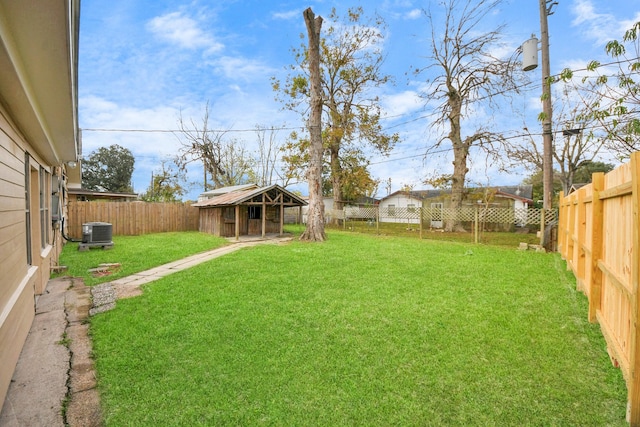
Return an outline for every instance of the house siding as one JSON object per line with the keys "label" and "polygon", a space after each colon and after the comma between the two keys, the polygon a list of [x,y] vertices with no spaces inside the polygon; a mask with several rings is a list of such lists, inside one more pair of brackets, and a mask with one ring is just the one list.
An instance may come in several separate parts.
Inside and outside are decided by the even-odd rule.
{"label": "house siding", "polygon": [[[0,281],[0,362],[0,401],[4,401],[19,355],[34,317],[35,296],[44,292],[50,273],[50,266],[57,261],[62,248],[62,238],[58,230],[53,227],[51,221],[51,177],[61,168],[55,168],[42,161],[16,129],[5,110],[0,107],[0,270],[2,274]],[[30,237],[27,233],[26,188],[27,152],[28,157],[30,216]],[[45,224],[48,230],[43,230],[41,224]],[[28,252],[29,244],[31,256],[29,261]],[[45,200],[45,206],[41,204],[41,199]],[[41,212],[42,207],[48,208]]]}
{"label": "house siding", "polygon": [[[404,194],[398,194],[384,199],[379,202],[379,218],[380,222],[393,222],[415,224],[420,224],[418,209],[422,207],[422,201]],[[409,218],[407,214],[407,208],[411,205],[416,209],[415,218]]]}

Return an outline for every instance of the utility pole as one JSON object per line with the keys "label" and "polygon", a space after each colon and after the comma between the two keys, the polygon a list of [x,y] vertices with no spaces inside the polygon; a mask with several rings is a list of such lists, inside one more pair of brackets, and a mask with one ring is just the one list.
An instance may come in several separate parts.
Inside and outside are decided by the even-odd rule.
{"label": "utility pole", "polygon": [[543,119],[542,121],[543,133],[543,208],[546,212],[552,209],[553,191],[553,161],[552,152],[553,148],[552,117],[551,85],[550,74],[549,43],[549,35],[547,17],[553,13],[551,10],[557,3],[556,1],[546,0],[539,0],[540,14],[541,44],[542,80],[542,84],[543,92],[542,96],[543,108]]}

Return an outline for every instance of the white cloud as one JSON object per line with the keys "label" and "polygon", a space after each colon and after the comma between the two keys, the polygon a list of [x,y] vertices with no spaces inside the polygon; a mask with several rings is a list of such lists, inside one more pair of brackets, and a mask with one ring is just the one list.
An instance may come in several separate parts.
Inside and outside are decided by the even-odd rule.
{"label": "white cloud", "polygon": [[419,19],[422,15],[422,11],[419,9],[412,9],[411,11],[407,12],[405,16],[409,19]]}
{"label": "white cloud", "polygon": [[246,81],[254,81],[262,79],[268,80],[268,76],[275,74],[276,70],[272,68],[268,65],[258,60],[254,60],[238,57],[225,56],[209,62],[217,71],[225,77],[233,81],[241,80]]}
{"label": "white cloud", "polygon": [[147,30],[163,40],[176,44],[181,47],[189,49],[205,48],[209,52],[223,50],[223,45],[215,40],[200,28],[197,21],[185,15],[181,12],[172,12],[154,18],[147,22],[146,26]]}
{"label": "white cloud", "polygon": [[382,99],[382,104],[387,117],[400,116],[406,115],[423,107],[424,103],[424,99],[423,101],[415,91],[404,91],[392,95],[384,96]]}
{"label": "white cloud", "polygon": [[634,21],[618,21],[615,16],[609,13],[599,13],[594,5],[593,0],[575,0],[572,10],[575,17],[572,22],[572,25],[581,27],[583,36],[587,39],[592,40],[598,45],[602,46],[613,39],[619,39],[629,27],[629,23]]}
{"label": "white cloud", "polygon": [[275,12],[271,15],[273,19],[286,20],[299,19],[302,15],[302,11],[297,9],[295,10],[280,12]]}

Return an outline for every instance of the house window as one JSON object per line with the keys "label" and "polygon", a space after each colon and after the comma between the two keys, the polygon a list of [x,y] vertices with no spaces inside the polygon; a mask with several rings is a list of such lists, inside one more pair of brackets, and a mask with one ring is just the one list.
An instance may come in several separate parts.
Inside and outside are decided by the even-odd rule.
{"label": "house window", "polygon": [[24,168],[25,190],[25,216],[26,238],[26,248],[27,264],[32,265],[32,249],[31,244],[32,232],[31,228],[30,197],[31,192],[30,171],[30,163],[29,161],[30,157],[28,153],[25,153]]}
{"label": "house window", "polygon": [[388,216],[393,217],[396,215],[396,209],[395,204],[391,204],[389,205],[388,206]]}
{"label": "house window", "polygon": [[40,186],[40,204],[41,246],[43,249],[48,245],[50,232],[49,219],[49,193],[50,195],[49,186],[49,174],[45,169],[41,167],[39,176]]}
{"label": "house window", "polygon": [[249,206],[248,211],[249,220],[250,219],[261,219],[261,206]]}
{"label": "house window", "polygon": [[416,204],[408,204],[407,207],[408,212],[410,213],[414,213],[416,212],[415,205]]}

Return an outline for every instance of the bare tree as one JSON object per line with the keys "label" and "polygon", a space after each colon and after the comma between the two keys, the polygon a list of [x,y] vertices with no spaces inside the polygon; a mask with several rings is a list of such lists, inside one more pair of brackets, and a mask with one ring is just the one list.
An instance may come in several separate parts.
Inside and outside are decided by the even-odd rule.
{"label": "bare tree", "polygon": [[204,191],[209,190],[208,176],[209,174],[216,186],[217,177],[225,173],[220,164],[221,163],[222,137],[225,132],[215,132],[209,129],[209,105],[207,101],[202,119],[202,123],[199,126],[192,118],[187,123],[180,112],[179,120],[180,134],[178,138],[180,145],[179,153],[176,157],[175,162],[182,171],[186,171],[188,165],[199,160],[203,163],[203,187]]}
{"label": "bare tree", "polygon": [[[556,97],[557,101],[554,107],[554,115],[555,129],[561,130],[562,134],[555,137],[553,143],[552,156],[558,168],[556,176],[562,185],[562,189],[566,195],[573,184],[576,171],[597,159],[599,154],[605,143],[605,139],[592,131],[596,121],[589,111],[589,106],[593,104],[593,94],[568,85],[564,85],[561,97]],[[531,170],[543,170],[543,153],[538,141],[533,136],[529,135],[521,144],[513,143],[506,147],[507,156],[518,164],[523,164]]]}
{"label": "bare tree", "polygon": [[185,121],[181,114],[179,118],[180,135],[177,136],[180,143],[179,153],[174,161],[181,171],[186,172],[188,165],[199,160],[203,165],[203,187],[204,191],[215,188],[246,183],[249,177],[253,162],[243,142],[239,140],[225,138],[228,131],[217,131],[209,128],[209,106],[207,102],[200,125],[193,120]]}
{"label": "bare tree", "polygon": [[[448,128],[448,132],[429,148],[429,152],[441,148],[447,140],[451,144],[453,153],[453,173],[449,175],[451,186],[451,207],[456,208],[462,205],[466,176],[468,172],[468,162],[471,148],[476,146],[492,156],[497,153],[497,144],[503,141],[503,137],[489,128],[489,124],[478,125],[465,137],[462,133],[462,125],[471,115],[470,105],[474,103],[478,106],[481,99],[486,102],[482,105],[493,106],[494,94],[502,94],[517,90],[516,79],[518,75],[512,62],[495,57],[491,50],[500,41],[503,25],[487,33],[481,30],[481,23],[500,4],[502,0],[447,0],[441,3],[444,7],[444,20],[436,19],[430,11],[425,11],[431,30],[429,58],[432,62],[426,67],[415,71],[418,75],[434,70],[435,77],[430,80],[429,89],[423,96],[429,102],[440,103],[436,108],[437,118],[431,125],[436,130]],[[448,220],[444,227],[446,231],[463,230],[460,223]],[[441,22],[444,28],[439,28]]]}
{"label": "bare tree", "polygon": [[303,13],[309,39],[308,60],[310,80],[310,112],[308,124],[310,139],[310,160],[307,175],[309,190],[309,204],[306,228],[299,240],[316,241],[322,241],[326,240],[324,228],[324,205],[322,197],[322,156],[323,152],[322,129],[322,109],[323,105],[320,70],[320,34],[323,20],[321,16],[316,17],[311,8],[307,8]]}
{"label": "bare tree", "polygon": [[281,151],[281,145],[277,140],[277,130],[267,128],[260,126],[256,126],[256,132],[258,143],[258,149],[256,163],[252,173],[253,180],[260,186],[267,186],[271,185],[278,179],[283,180],[283,186],[287,185],[284,178],[278,173],[277,164]]}

